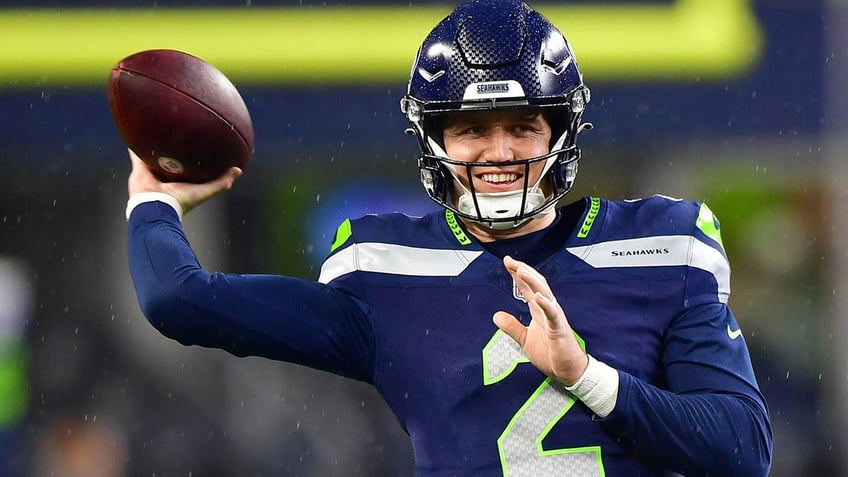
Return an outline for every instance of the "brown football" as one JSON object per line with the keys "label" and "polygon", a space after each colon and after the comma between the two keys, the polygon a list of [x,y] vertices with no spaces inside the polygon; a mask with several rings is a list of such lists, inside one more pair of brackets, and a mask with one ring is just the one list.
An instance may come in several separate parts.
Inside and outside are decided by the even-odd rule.
{"label": "brown football", "polygon": [[254,134],[250,115],[244,100],[235,86],[223,73],[206,61],[184,52],[166,49],[140,51],[120,61],[114,67],[108,82],[107,95],[114,122],[129,148],[145,161],[156,176],[164,181],[201,183],[217,178],[230,167],[235,166],[245,169],[254,154]]}

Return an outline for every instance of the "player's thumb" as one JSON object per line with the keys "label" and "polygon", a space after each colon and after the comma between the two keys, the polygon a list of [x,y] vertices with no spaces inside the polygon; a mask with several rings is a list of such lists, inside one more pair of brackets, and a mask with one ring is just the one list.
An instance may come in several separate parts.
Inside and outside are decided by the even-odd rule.
{"label": "player's thumb", "polygon": [[175,185],[178,189],[174,195],[177,197],[186,213],[215,196],[224,191],[231,189],[235,180],[242,175],[242,170],[236,167],[232,167],[215,180],[200,184],[183,184]]}
{"label": "player's thumb", "polygon": [[503,311],[498,311],[493,316],[493,322],[497,327],[512,338],[523,348],[526,337],[527,328],[513,315]]}
{"label": "player's thumb", "polygon": [[235,180],[239,178],[243,173],[242,169],[235,167],[231,167],[223,174],[217,179],[212,182],[215,186],[215,190],[218,192],[231,189]]}

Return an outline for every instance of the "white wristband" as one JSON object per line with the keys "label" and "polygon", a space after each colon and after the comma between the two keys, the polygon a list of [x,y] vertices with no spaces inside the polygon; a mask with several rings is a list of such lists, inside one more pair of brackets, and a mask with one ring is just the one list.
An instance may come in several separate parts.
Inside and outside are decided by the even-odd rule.
{"label": "white wristband", "polygon": [[604,418],[615,408],[619,384],[619,376],[617,370],[589,355],[588,365],[582,376],[571,386],[566,386],[567,390],[580,400],[599,417]]}
{"label": "white wristband", "polygon": [[177,214],[180,221],[181,221],[183,213],[182,206],[176,198],[168,194],[159,192],[141,192],[131,196],[128,201],[126,211],[126,219],[129,220],[131,213],[135,207],[143,203],[158,201],[162,202],[172,207]]}

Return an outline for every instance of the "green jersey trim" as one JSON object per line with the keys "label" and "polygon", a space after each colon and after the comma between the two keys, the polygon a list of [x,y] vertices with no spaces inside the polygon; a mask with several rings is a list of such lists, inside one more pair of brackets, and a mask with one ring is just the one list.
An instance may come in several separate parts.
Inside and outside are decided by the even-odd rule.
{"label": "green jersey trim", "polygon": [[345,219],[338,228],[336,232],[334,241],[330,249],[330,253],[334,252],[337,249],[341,246],[350,238],[352,234],[351,225],[350,219]]}
{"label": "green jersey trim", "polygon": [[600,210],[600,206],[601,202],[599,197],[590,197],[590,204],[588,212],[585,219],[578,232],[577,237],[580,238],[586,238],[588,235]]}
{"label": "green jersey trim", "polygon": [[696,225],[703,233],[717,242],[724,251],[724,247],[720,232],[720,226],[717,219],[709,207],[703,202],[700,207],[698,216],[696,220]]}
{"label": "green jersey trim", "polygon": [[445,215],[446,221],[450,229],[459,243],[462,245],[469,245],[471,241],[462,229],[457,220],[454,213],[450,210],[445,209]]}

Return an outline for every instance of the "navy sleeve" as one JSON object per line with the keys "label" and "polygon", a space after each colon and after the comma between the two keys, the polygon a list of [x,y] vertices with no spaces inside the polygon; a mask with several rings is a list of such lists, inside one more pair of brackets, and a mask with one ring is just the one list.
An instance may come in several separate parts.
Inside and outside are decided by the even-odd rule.
{"label": "navy sleeve", "polygon": [[606,428],[620,436],[642,454],[669,469],[691,477],[698,476],[750,477],[767,476],[771,466],[772,434],[766,404],[758,389],[746,344],[728,307],[720,302],[693,308],[676,319],[668,330],[663,356],[668,390],[660,389],[619,370],[620,384],[616,408],[602,423]]}
{"label": "navy sleeve", "polygon": [[152,325],[165,335],[183,344],[219,348],[238,356],[252,355],[296,363],[366,381],[371,381],[373,366],[373,336],[361,304],[356,298],[323,284],[296,278],[274,275],[247,275],[211,273],[201,267],[172,208],[160,202],[151,202],[136,206],[129,220],[128,233],[129,266],[141,309]]}

